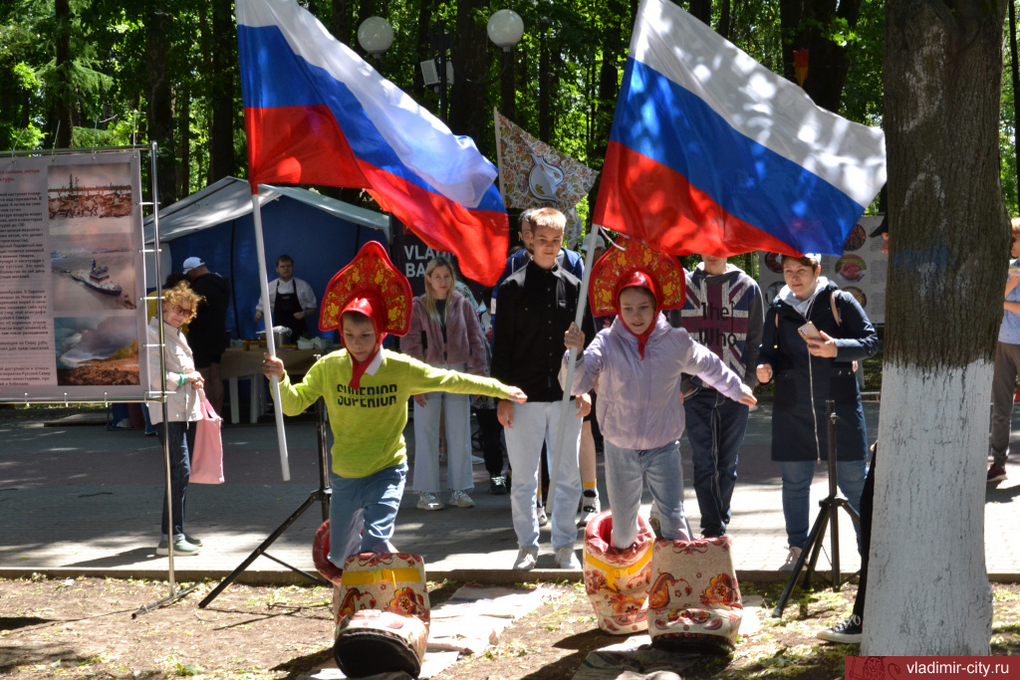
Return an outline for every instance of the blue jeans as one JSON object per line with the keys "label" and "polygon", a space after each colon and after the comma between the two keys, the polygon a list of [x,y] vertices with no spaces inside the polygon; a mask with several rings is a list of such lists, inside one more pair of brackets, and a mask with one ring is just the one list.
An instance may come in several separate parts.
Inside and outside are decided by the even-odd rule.
{"label": "blue jeans", "polygon": [[[158,438],[161,444],[167,439],[169,453],[171,478],[170,485],[174,540],[183,535],[186,494],[190,479],[190,452],[194,446],[197,422],[187,422],[174,421],[156,425]],[[166,495],[164,494],[162,512],[161,531],[164,536],[168,536],[169,532]]]}
{"label": "blue jeans", "polygon": [[[810,505],[810,488],[817,463],[813,461],[781,461],[783,482],[782,493],[783,507],[789,546],[803,548],[807,540],[809,527]],[[837,461],[837,485],[853,509],[860,514],[860,501],[866,475],[867,464],[865,459],[854,461]]]}
{"label": "blue jeans", "polygon": [[678,440],[654,449],[638,450],[617,447],[606,438],[604,442],[605,470],[607,490],[612,512],[612,545],[619,549],[629,548],[636,540],[638,532],[638,518],[644,482],[647,484],[660,517],[660,524],[663,537],[669,540],[691,540],[692,534],[683,506],[683,475]]}
{"label": "blue jeans", "polygon": [[687,436],[693,451],[693,484],[701,514],[701,528],[704,535],[709,537],[722,536],[731,517],[731,500],[737,477],[737,467],[739,450],[744,440],[750,408],[726,397],[714,389],[704,388],[684,402]]}
{"label": "blue jeans", "polygon": [[406,463],[378,470],[365,478],[347,478],[330,472],[331,499],[330,504],[330,561],[341,568],[349,555],[364,552],[396,552],[396,548],[390,542],[395,530],[395,521],[403,493],[408,467]]}

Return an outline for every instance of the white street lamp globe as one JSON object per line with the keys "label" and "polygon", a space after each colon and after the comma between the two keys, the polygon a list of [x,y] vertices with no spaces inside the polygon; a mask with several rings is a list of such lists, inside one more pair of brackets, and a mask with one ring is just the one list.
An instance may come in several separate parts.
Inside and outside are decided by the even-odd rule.
{"label": "white street lamp globe", "polygon": [[495,45],[505,50],[509,50],[523,38],[524,26],[523,21],[517,13],[508,9],[502,9],[493,14],[488,21],[487,28],[488,37]]}
{"label": "white street lamp globe", "polygon": [[377,16],[373,16],[364,20],[357,29],[357,40],[361,47],[370,55],[382,54],[391,47],[394,37],[394,31],[389,22],[383,18]]}

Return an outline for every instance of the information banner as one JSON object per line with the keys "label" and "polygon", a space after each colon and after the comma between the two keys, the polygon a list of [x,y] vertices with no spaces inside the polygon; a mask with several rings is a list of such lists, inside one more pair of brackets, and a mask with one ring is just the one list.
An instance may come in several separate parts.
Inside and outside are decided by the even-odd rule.
{"label": "information banner", "polygon": [[145,353],[144,271],[139,157],[136,152],[97,153],[0,159],[0,401],[96,401],[142,397],[149,385]]}
{"label": "information banner", "polygon": [[[862,306],[873,324],[884,324],[888,256],[881,252],[883,240],[881,236],[869,237],[870,233],[880,226],[883,216],[863,216],[855,226],[844,246],[843,257],[823,256],[821,274],[855,297]],[[763,251],[759,251],[759,265],[760,285],[768,305],[785,285],[779,255]]]}

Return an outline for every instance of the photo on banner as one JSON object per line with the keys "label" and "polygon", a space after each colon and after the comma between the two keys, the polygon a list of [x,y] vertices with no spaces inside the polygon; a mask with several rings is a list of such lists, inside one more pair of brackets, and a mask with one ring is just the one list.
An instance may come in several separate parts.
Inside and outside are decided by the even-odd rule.
{"label": "photo on banner", "polygon": [[8,158],[0,164],[0,401],[96,401],[137,397],[141,401],[148,384],[147,364],[144,360],[145,320],[139,302],[144,296],[144,276],[139,155],[133,152]]}
{"label": "photo on banner", "polygon": [[[882,253],[882,237],[868,237],[882,223],[883,215],[860,217],[844,245],[844,253],[840,257],[823,255],[821,265],[821,275],[832,281],[841,289],[852,294],[864,309],[873,324],[884,324],[888,257]],[[766,304],[770,304],[785,284],[782,272],[781,256],[773,252],[759,251],[759,282],[765,298]]]}

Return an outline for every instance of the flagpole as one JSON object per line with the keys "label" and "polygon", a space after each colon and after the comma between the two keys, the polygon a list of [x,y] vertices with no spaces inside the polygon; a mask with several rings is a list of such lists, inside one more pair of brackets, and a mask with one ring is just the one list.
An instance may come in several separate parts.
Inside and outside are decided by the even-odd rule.
{"label": "flagpole", "polygon": [[[547,507],[550,517],[553,513],[556,484],[562,452],[565,433],[565,425],[567,417],[576,417],[576,406],[573,413],[570,412],[571,404],[571,391],[578,349],[571,346],[569,353],[566,378],[559,420],[553,453],[553,460],[550,472],[550,481],[549,488],[553,491],[549,494]],[[589,247],[585,257],[585,262],[576,314],[574,323],[580,328],[587,309],[587,296],[594,260],[595,247]]]}
{"label": "flagpole", "polygon": [[[269,294],[260,204],[257,184],[252,184],[252,197],[254,225],[258,259],[258,267],[261,289],[261,297],[266,330],[265,335],[269,356],[276,357],[275,339],[273,331],[272,316]],[[273,399],[281,466],[282,477],[283,481],[290,481],[290,473],[278,378],[274,376],[270,380]],[[251,399],[257,398],[254,392],[255,387],[253,382]]]}
{"label": "flagpole", "polygon": [[497,107],[493,106],[494,122],[494,128],[496,140],[497,166],[500,195],[505,207],[506,201],[502,168],[502,155],[501,132],[500,118]]}

